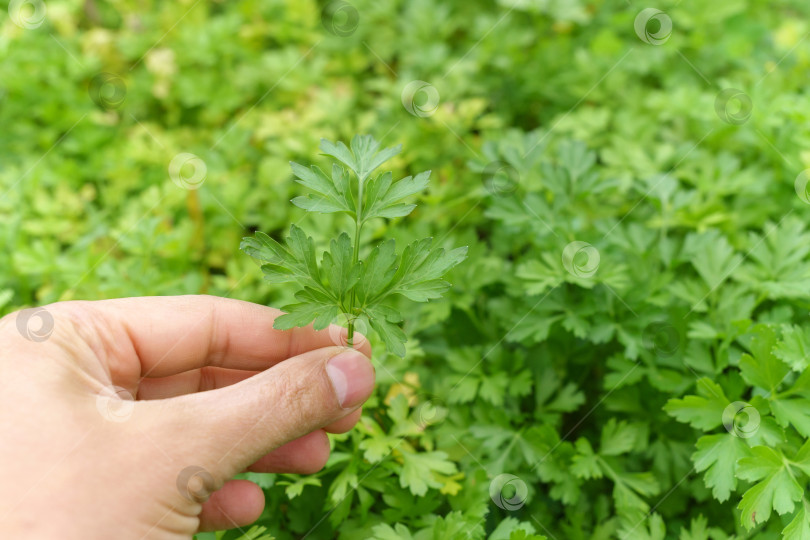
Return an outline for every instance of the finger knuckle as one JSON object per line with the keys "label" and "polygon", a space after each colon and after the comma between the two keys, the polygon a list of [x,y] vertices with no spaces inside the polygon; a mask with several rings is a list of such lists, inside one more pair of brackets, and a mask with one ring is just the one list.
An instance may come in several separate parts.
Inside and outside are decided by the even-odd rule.
{"label": "finger knuckle", "polygon": [[315,366],[308,366],[302,371],[282,370],[276,380],[275,395],[283,404],[281,408],[285,417],[293,427],[298,426],[311,426],[320,419],[323,399],[320,392],[321,386],[319,374],[319,368]]}

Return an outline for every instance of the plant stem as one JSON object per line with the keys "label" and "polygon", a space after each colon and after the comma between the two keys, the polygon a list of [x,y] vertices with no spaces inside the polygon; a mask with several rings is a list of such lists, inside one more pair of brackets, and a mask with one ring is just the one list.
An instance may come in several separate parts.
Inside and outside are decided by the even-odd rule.
{"label": "plant stem", "polygon": [[[355,233],[353,249],[352,269],[358,264],[359,258],[359,252],[361,236],[361,231],[363,223],[362,215],[363,193],[363,189],[364,179],[358,177],[358,194],[357,209],[355,223]],[[348,325],[347,344],[349,348],[354,348],[354,335],[356,315],[355,313],[356,293],[354,286],[350,296],[348,319]]]}

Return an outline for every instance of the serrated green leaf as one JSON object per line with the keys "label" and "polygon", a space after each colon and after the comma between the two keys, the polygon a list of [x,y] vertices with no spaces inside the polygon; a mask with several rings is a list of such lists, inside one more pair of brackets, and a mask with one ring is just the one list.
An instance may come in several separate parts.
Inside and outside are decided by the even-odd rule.
{"label": "serrated green leaf", "polygon": [[756,483],[745,492],[738,506],[741,511],[741,524],[749,530],[756,525],[768,521],[773,509],[780,515],[793,511],[795,507],[795,502],[800,501],[803,495],[803,488],[795,479],[781,453],[773,449],[763,446],[758,446],[751,449],[752,456],[739,459],[737,473],[738,478]]}
{"label": "serrated green leaf", "polygon": [[640,522],[649,511],[649,504],[624,482],[617,482],[614,484],[613,495],[617,513],[628,521],[633,522]]}
{"label": "serrated green leaf", "polygon": [[407,527],[399,523],[395,523],[393,527],[384,523],[373,526],[373,540],[412,540],[413,537]]}
{"label": "serrated green leaf", "polygon": [[330,242],[330,250],[324,253],[321,266],[323,273],[326,277],[332,290],[342,304],[344,297],[360,278],[361,274],[361,265],[353,263],[352,253],[353,249],[351,240],[346,232],[341,234]]}
{"label": "serrated green leaf", "polygon": [[716,428],[723,423],[723,413],[729,403],[721,387],[710,379],[704,377],[697,381],[696,386],[697,396],[689,395],[681,399],[670,399],[663,408],[666,412],[681,422],[688,423],[694,427],[706,431]]}
{"label": "serrated green leaf", "polygon": [[399,478],[401,487],[409,489],[413,495],[422,496],[427,493],[428,488],[440,489],[443,484],[434,477],[435,472],[447,475],[455,473],[457,469],[455,463],[447,459],[447,454],[440,451],[417,453],[406,452],[402,454],[403,462],[403,467]]}
{"label": "serrated green leaf", "polygon": [[321,140],[321,150],[325,154],[333,157],[351,169],[357,176],[361,183],[365,182],[369,175],[383,163],[401,151],[401,144],[378,152],[379,143],[374,140],[370,135],[361,136],[357,135],[352,140],[350,150],[343,142],[334,143],[325,139]]}
{"label": "serrated green leaf", "polygon": [[386,172],[370,179],[366,184],[364,190],[364,204],[363,219],[370,219],[377,216],[375,210],[379,205],[381,200],[390,187],[392,182],[392,172]]}
{"label": "serrated green leaf", "polygon": [[641,431],[638,425],[630,424],[624,421],[618,423],[615,418],[611,418],[602,429],[599,455],[614,456],[623,454],[640,447],[640,439]]}
{"label": "serrated green leaf", "polygon": [[388,294],[399,294],[415,301],[423,301],[440,296],[448,286],[439,278],[466,258],[467,247],[457,248],[447,252],[441,248],[430,248],[433,239],[427,238],[408,245],[403,252],[399,262],[399,266],[388,290]]}
{"label": "serrated green leaf", "polygon": [[679,540],[709,540],[708,520],[702,514],[692,519],[689,530],[682,528],[680,533]]}
{"label": "serrated green leaf", "polygon": [[748,383],[765,389],[774,392],[790,370],[788,366],[773,354],[773,350],[776,343],[776,333],[769,325],[758,325],[752,329],[752,336],[750,344],[751,354],[743,354],[739,363],[741,374]]}
{"label": "serrated green leaf", "polygon": [[312,239],[307,237],[300,229],[292,225],[290,231],[290,236],[286,238],[286,246],[283,246],[265,234],[258,231],[253,238],[247,237],[242,240],[241,247],[248,254],[267,263],[262,265],[262,271],[266,280],[272,283],[296,282],[316,288],[322,289],[319,271],[314,259],[314,248]]}
{"label": "serrated green leaf", "polygon": [[782,532],[782,540],[805,540],[810,539],[810,503],[804,498],[799,510],[791,521]]}
{"label": "serrated green leaf", "polygon": [[315,166],[309,168],[294,162],[290,162],[297,182],[312,190],[316,193],[294,198],[291,203],[306,210],[325,213],[338,212],[346,212],[352,214],[356,211],[344,172],[339,168],[333,168],[333,178],[328,178],[321,169]]}
{"label": "serrated green leaf", "polygon": [[284,266],[272,264],[267,264],[260,266],[265,280],[271,283],[284,283],[295,282],[309,277],[304,275],[298,274],[292,269]]}
{"label": "serrated green leaf", "polygon": [[710,290],[714,290],[728,278],[732,269],[736,268],[742,260],[742,255],[735,253],[725,236],[720,235],[717,230],[710,230],[702,234],[694,234],[687,237],[685,249],[691,255],[689,260],[703,279]]}
{"label": "serrated green leaf", "polygon": [[357,174],[360,167],[350,149],[341,141],[335,143],[326,139],[321,139],[320,144],[320,150],[326,155],[333,157],[344,165],[352,170]]}
{"label": "serrated green leaf", "polygon": [[288,305],[282,308],[286,313],[276,318],[274,322],[274,328],[284,330],[308,325],[314,321],[314,329],[319,330],[326,328],[337,317],[339,310],[335,300],[323,292],[307,287],[294,294],[299,303]]}
{"label": "serrated green leaf", "polygon": [[781,338],[777,343],[773,350],[774,356],[778,358],[791,367],[794,371],[803,372],[810,364],[810,336],[807,331],[796,325],[783,325]]}
{"label": "serrated green leaf", "polygon": [[577,477],[587,479],[603,477],[603,472],[599,462],[598,456],[594,453],[592,448],[587,439],[582,438],[577,440],[575,445],[578,453],[572,458],[571,472]]}
{"label": "serrated green leaf", "polygon": [[331,213],[345,211],[345,208],[341,205],[336,203],[332,200],[324,197],[320,197],[311,195],[294,197],[291,201],[294,205],[307,211],[323,213]]}
{"label": "serrated green leaf", "polygon": [[254,237],[244,237],[239,247],[247,254],[259,260],[277,264],[290,264],[291,260],[291,256],[287,250],[277,242],[262,232],[256,232]]}
{"label": "serrated green leaf", "polygon": [[378,305],[374,305],[365,309],[372,327],[384,341],[387,350],[400,357],[404,357],[406,350],[404,344],[407,340],[406,336],[397,323],[401,320],[401,316],[394,310],[386,306]]}
{"label": "serrated green leaf", "polygon": [[782,427],[786,427],[790,424],[805,438],[810,437],[810,400],[802,398],[797,399],[774,399],[770,401],[769,405],[775,419]]}
{"label": "serrated green leaf", "polygon": [[707,435],[700,438],[696,445],[697,450],[692,456],[696,472],[704,472],[704,482],[707,487],[712,489],[712,493],[719,502],[727,501],[731,493],[736,490],[738,481],[736,476],[737,464],[739,459],[750,455],[749,447],[740,438],[728,433]]}
{"label": "serrated green leaf", "polygon": [[378,296],[384,292],[389,285],[396,272],[395,264],[397,259],[394,240],[389,240],[375,246],[362,265],[361,281],[357,288],[358,299],[361,305],[368,305]]}
{"label": "serrated green leaf", "polygon": [[390,175],[382,175],[373,181],[369,183],[369,191],[367,195],[368,210],[365,214],[367,218],[377,217],[388,218],[401,217],[407,215],[415,208],[416,204],[407,204],[400,202],[405,198],[420,192],[425,189],[428,183],[430,171],[425,171],[413,177],[406,177],[392,184]]}
{"label": "serrated green leaf", "polygon": [[640,473],[619,473],[620,480],[639,494],[646,496],[654,495],[660,491],[660,486],[658,481],[652,473],[648,472],[642,472]]}

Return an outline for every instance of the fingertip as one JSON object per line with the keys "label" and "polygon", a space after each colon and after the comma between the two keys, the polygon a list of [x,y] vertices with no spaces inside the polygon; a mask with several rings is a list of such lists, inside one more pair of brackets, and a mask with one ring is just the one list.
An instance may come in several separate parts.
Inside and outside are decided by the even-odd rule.
{"label": "fingertip", "polygon": [[345,433],[354,428],[362,415],[362,407],[353,411],[346,416],[328,425],[323,428],[325,432],[335,434]]}
{"label": "fingertip", "polygon": [[213,493],[209,499],[204,503],[199,517],[200,521],[199,531],[207,531],[229,529],[250,525],[260,517],[265,507],[265,499],[263,491],[257,484],[246,480],[232,480],[225,483],[222,488]]}
{"label": "fingertip", "polygon": [[328,360],[326,370],[339,404],[344,409],[352,409],[360,405],[368,399],[373,391],[376,377],[375,370],[368,357],[358,350],[352,349],[345,349]]}
{"label": "fingertip", "polygon": [[[223,452],[231,456],[221,473],[225,478],[242,470],[280,446],[346,417],[361,405],[373,393],[375,381],[374,367],[368,357],[358,350],[335,347],[328,347],[312,350],[291,358],[238,383],[220,389],[174,398],[178,413],[172,423],[185,422],[191,417],[196,427],[194,432],[204,446],[205,454],[220,460]],[[238,440],[238,448],[234,448],[234,440]]]}
{"label": "fingertip", "polygon": [[331,450],[328,437],[324,431],[319,429],[283,445],[264,456],[250,466],[248,470],[252,472],[280,473],[313,474],[323,469],[329,457]]}

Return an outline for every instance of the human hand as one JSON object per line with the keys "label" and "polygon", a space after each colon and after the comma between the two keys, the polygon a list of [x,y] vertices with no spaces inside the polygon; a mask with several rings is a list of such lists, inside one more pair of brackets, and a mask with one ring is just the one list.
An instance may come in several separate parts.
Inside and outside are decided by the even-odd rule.
{"label": "human hand", "polygon": [[[43,307],[38,317],[25,310],[0,319],[0,426],[0,528],[8,538],[123,538],[188,539],[195,531],[231,528],[255,522],[265,507],[262,490],[250,481],[230,479],[241,471],[314,473],[323,467],[330,452],[326,433],[348,432],[360,418],[360,406],[373,391],[374,373],[367,341],[356,351],[332,345],[340,342],[338,327],[316,332],[310,327],[281,332],[271,328],[279,310],[239,301],[205,296],[135,298],[89,302],[62,302]],[[39,317],[46,325],[39,331],[29,329]]]}

